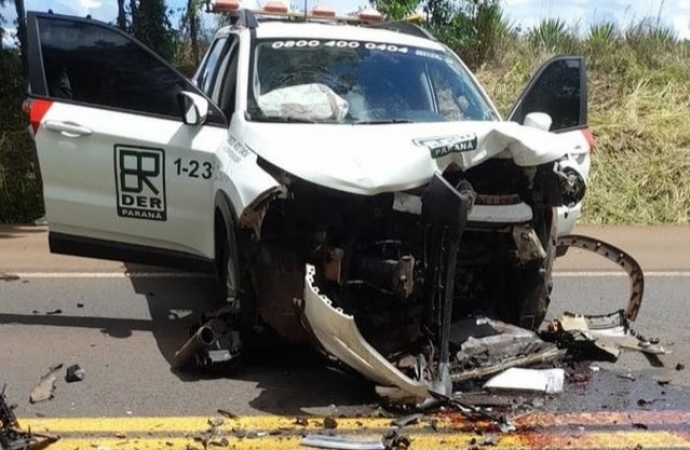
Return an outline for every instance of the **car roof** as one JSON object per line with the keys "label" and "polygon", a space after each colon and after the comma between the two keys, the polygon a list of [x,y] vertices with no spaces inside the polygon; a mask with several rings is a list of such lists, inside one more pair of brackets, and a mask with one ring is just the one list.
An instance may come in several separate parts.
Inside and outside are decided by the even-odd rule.
{"label": "car roof", "polygon": [[[296,23],[282,20],[274,21],[260,21],[256,31],[257,38],[262,39],[324,39],[369,41],[406,46],[419,47],[433,50],[442,51],[446,49],[438,42],[395,31],[336,23],[320,23],[302,22]],[[231,27],[226,27],[223,31],[231,29]]]}

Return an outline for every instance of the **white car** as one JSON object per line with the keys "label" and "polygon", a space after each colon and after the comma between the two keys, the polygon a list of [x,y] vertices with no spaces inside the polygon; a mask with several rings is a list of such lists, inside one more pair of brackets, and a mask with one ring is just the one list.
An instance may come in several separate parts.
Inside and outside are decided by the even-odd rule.
{"label": "white car", "polygon": [[[480,313],[530,329],[540,326],[548,305],[556,236],[568,234],[579,214],[589,167],[591,136],[588,131],[584,59],[566,55],[549,60],[535,76],[505,121],[470,71],[456,55],[422,29],[405,22],[385,23],[371,10],[352,17],[334,17],[327,9],[296,15],[269,1],[263,11],[250,11],[231,1],[218,2],[214,7],[230,13],[230,25],[219,30],[193,80],[189,80],[146,47],[118,29],[94,20],[33,12],[28,15],[30,93],[30,127],[39,152],[51,252],[215,272],[228,326],[234,331],[229,359],[250,351],[261,330],[269,329],[288,341],[310,341],[336,359],[378,383],[421,398],[429,386],[447,386],[453,364],[448,332],[454,320]],[[412,356],[434,370],[416,372],[400,363],[402,355]]]}

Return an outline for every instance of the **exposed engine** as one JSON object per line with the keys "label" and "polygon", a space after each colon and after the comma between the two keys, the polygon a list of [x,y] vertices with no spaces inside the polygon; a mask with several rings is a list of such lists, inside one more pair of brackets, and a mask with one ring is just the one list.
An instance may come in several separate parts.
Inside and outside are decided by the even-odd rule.
{"label": "exposed engine", "polygon": [[[510,159],[494,159],[466,172],[449,170],[424,187],[406,193],[387,193],[369,197],[355,195],[317,186],[282,173],[274,175],[285,182],[286,192],[268,203],[258,239],[255,235],[241,240],[250,286],[259,317],[282,337],[292,341],[306,341],[311,337],[299,319],[299,308],[304,289],[305,264],[316,267],[315,285],[343,312],[353,316],[361,333],[374,348],[404,371],[419,371],[418,363],[409,361],[422,354],[428,362],[444,352],[442,342],[446,342],[445,357],[447,361],[450,323],[474,314],[482,314],[533,329],[543,321],[550,290],[550,266],[554,252],[553,208],[563,203],[563,186],[553,164],[524,169],[517,166]],[[471,207],[529,205],[532,217],[522,222],[472,221]]]}

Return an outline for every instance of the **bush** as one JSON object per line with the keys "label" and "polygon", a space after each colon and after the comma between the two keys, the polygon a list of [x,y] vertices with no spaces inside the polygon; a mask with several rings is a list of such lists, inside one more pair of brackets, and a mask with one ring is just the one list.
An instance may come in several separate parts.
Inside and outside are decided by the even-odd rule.
{"label": "bush", "polygon": [[28,222],[36,219],[43,214],[43,205],[40,182],[37,177],[32,145],[26,129],[28,125],[26,118],[22,112],[21,106],[26,94],[26,87],[22,78],[20,57],[17,52],[7,50],[0,52],[0,71],[3,75],[3,81],[0,85],[0,223],[16,222]]}

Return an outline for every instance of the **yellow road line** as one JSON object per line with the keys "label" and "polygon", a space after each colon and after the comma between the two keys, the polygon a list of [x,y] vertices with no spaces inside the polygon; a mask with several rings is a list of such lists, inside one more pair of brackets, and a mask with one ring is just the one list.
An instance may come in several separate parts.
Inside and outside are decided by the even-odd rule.
{"label": "yellow road line", "polygon": [[[93,418],[19,418],[20,423],[24,429],[30,428],[38,432],[67,433],[116,433],[120,432],[139,433],[153,432],[158,433],[173,432],[181,434],[202,431],[208,428],[208,421],[213,415],[205,416],[171,417],[115,417]],[[633,411],[629,412],[584,412],[559,414],[543,413],[535,413],[515,420],[515,424],[518,428],[573,426],[623,426],[627,424],[642,423],[652,426],[660,426],[672,424],[690,426],[690,412],[680,411]],[[306,417],[309,424],[305,427],[295,424],[295,417],[262,415],[260,416],[243,416],[238,419],[226,419],[221,429],[227,431],[237,428],[265,431],[284,429],[299,430],[316,430],[323,429],[323,417],[313,416]],[[392,419],[384,418],[359,418],[355,417],[337,418],[338,430],[353,431],[371,429],[390,429]],[[440,430],[450,430],[467,429],[488,424],[470,421],[457,412],[449,414],[433,416]],[[406,429],[428,428],[428,420]]]}
{"label": "yellow road line", "polygon": [[[689,448],[690,439],[670,432],[649,432],[635,431],[633,432],[599,433],[579,433],[577,435],[561,434],[525,435],[519,434],[501,435],[494,449],[516,449],[523,450],[554,448],[600,449],[604,448],[613,450],[634,448],[639,445],[646,449],[659,448]],[[146,438],[142,439],[84,438],[63,439],[50,446],[49,450],[91,450],[100,446],[113,450],[134,448],[138,450],[161,449],[182,449],[187,448],[200,450],[204,447],[201,442],[180,438],[162,439]],[[411,448],[415,450],[429,450],[466,448],[472,445],[473,439],[480,443],[482,438],[470,433],[455,433],[453,434],[425,435],[411,435],[412,442]],[[239,439],[231,436],[227,438],[228,448],[235,450],[306,450],[300,444],[301,438],[297,437],[282,438],[278,437],[271,437],[252,439]]]}

